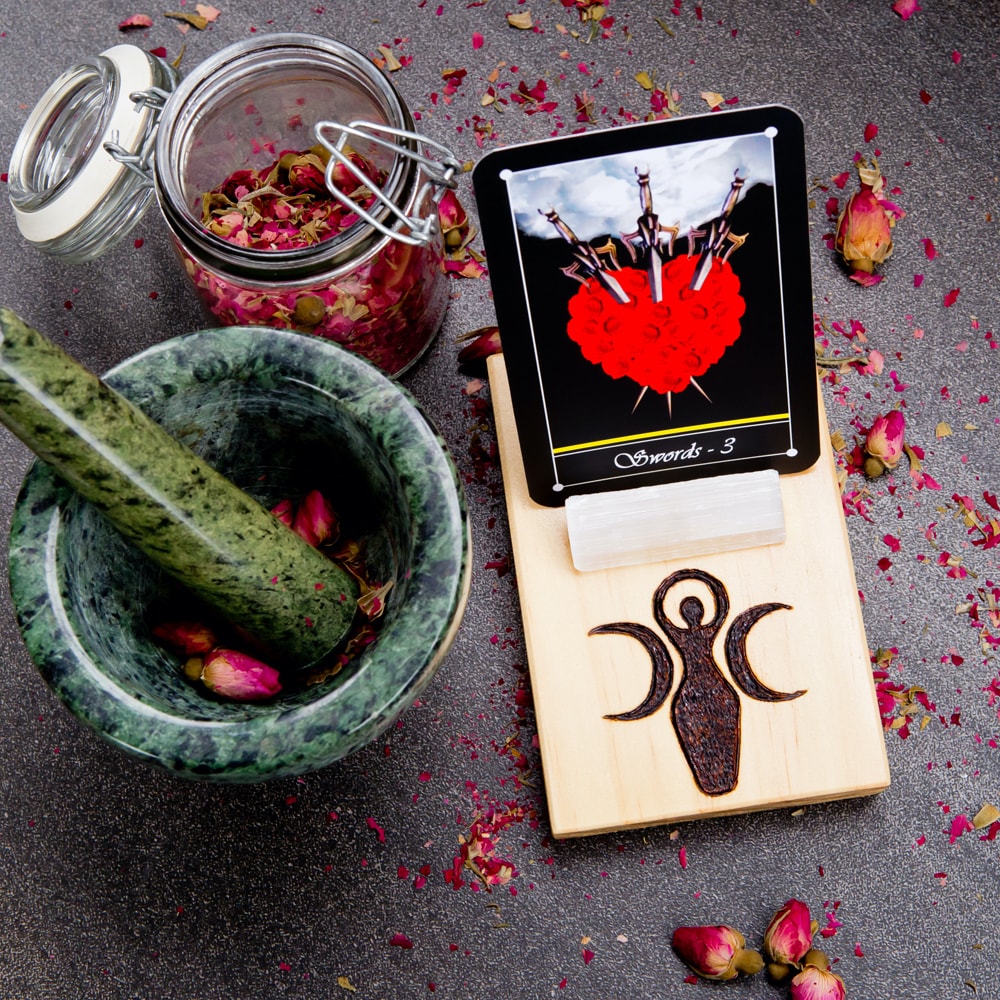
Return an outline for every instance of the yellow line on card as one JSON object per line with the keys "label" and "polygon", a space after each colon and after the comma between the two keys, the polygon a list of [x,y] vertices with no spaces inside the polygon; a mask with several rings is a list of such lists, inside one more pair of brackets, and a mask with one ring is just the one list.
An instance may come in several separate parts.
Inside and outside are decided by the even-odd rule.
{"label": "yellow line on card", "polygon": [[554,448],[552,453],[556,455],[605,446],[641,440],[649,440],[701,431],[769,422],[788,419],[790,415],[786,412],[749,418],[708,423],[667,430],[648,432],[582,443]]}

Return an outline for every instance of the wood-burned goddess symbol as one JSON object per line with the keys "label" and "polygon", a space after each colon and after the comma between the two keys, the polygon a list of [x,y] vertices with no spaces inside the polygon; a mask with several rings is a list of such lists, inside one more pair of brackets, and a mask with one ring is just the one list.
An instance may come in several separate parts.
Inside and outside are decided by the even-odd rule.
{"label": "wood-burned goddess symbol", "polygon": [[[729,597],[721,580],[699,569],[681,569],[665,578],[655,592],[652,604],[653,618],[680,654],[681,676],[671,707],[672,723],[697,785],[707,795],[721,795],[734,790],[739,776],[741,732],[741,708],[739,695],[715,662],[713,647],[730,609]],[[604,716],[611,721],[636,721],[650,716],[664,704],[673,686],[673,662],[666,643],[649,627],[633,622],[615,622],[591,628],[589,635],[618,634],[629,636],[641,642],[650,656],[653,677],[645,699],[632,710]],[[778,609],[792,610],[789,605],[773,602],[755,605],[737,615],[729,627],[723,648],[730,675],[744,694],[759,701],[776,702],[792,700],[806,693],[804,689],[784,694],[764,685],[753,671],[747,658],[746,641],[751,627],[764,616]],[[678,606],[684,625],[669,620],[665,605],[667,594],[675,585],[690,579],[707,585],[715,601],[715,614],[706,622],[703,602],[696,596],[685,596]]]}

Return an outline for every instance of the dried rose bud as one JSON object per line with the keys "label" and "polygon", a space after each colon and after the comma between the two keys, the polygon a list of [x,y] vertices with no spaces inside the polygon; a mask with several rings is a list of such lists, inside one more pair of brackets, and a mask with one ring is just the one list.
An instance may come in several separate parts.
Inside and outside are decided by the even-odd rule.
{"label": "dried rose bud", "polygon": [[880,197],[885,183],[877,164],[870,166],[863,160],[858,163],[860,189],[849,198],[837,221],[836,234],[836,248],[853,273],[852,277],[864,285],[878,282],[873,276],[874,266],[881,263],[892,253],[891,228],[902,214],[896,206]]}
{"label": "dried rose bud", "polygon": [[796,899],[790,899],[775,913],[765,933],[763,943],[763,952],[769,962],[785,965],[798,964],[810,949],[813,934],[811,915],[806,904]]}
{"label": "dried rose bud", "polygon": [[444,237],[445,245],[448,250],[454,250],[460,248],[464,243],[469,233],[469,224],[466,212],[452,189],[447,189],[438,206],[440,228]]}
{"label": "dried rose bud", "polygon": [[238,651],[217,648],[205,661],[200,680],[214,693],[236,701],[263,701],[277,694],[281,689],[278,671],[266,664]]}
{"label": "dried rose bud", "polygon": [[705,979],[718,980],[732,980],[741,972],[753,975],[763,968],[763,959],[759,953],[744,948],[745,940],[740,932],[726,925],[678,927],[673,934],[672,945],[679,957],[695,973]]}
{"label": "dried rose bud", "polygon": [[190,656],[208,653],[217,645],[217,638],[210,628],[199,622],[187,620],[163,622],[153,627],[152,634],[155,639],[177,652]]}
{"label": "dried rose bud", "polygon": [[277,519],[291,529],[294,517],[294,509],[291,500],[287,499],[283,499],[274,507],[270,511]]}
{"label": "dried rose bud", "polygon": [[339,519],[331,504],[319,491],[313,490],[304,497],[297,508],[292,526],[295,533],[311,545],[319,546],[328,542],[335,542],[339,534]]}
{"label": "dried rose bud", "polygon": [[480,361],[502,351],[498,326],[487,326],[471,332],[459,338],[460,341],[468,341],[458,354],[458,362],[462,364],[473,361]]}
{"label": "dried rose bud", "polygon": [[899,462],[904,452],[905,419],[901,410],[892,410],[884,416],[877,417],[868,431],[864,446],[866,458],[864,464],[865,473],[871,478],[876,478],[888,469],[894,469]]}
{"label": "dried rose bud", "polygon": [[792,1000],[846,1000],[846,990],[842,979],[831,972],[812,966],[807,966],[792,979],[790,993]]}

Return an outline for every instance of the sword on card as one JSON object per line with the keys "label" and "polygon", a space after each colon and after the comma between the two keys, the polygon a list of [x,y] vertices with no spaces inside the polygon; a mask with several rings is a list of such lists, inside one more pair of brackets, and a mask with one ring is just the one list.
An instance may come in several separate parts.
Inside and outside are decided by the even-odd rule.
{"label": "sword on card", "polygon": [[631,300],[616,278],[608,271],[600,255],[606,253],[613,266],[619,268],[614,256],[615,248],[610,238],[606,244],[596,248],[586,241],[579,239],[567,223],[562,220],[555,209],[551,208],[547,213],[537,209],[555,228],[560,235],[573,249],[574,263],[560,270],[565,274],[585,285],[587,277],[593,277],[620,304],[628,304]]}

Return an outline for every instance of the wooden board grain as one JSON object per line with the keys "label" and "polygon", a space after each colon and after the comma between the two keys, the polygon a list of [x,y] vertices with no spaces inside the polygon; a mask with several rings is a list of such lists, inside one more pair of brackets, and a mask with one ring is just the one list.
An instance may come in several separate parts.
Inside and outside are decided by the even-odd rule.
{"label": "wooden board grain", "polygon": [[[829,442],[824,433],[820,461],[806,472],[780,477],[787,532],[784,543],[700,557],[582,573],[573,568],[564,509],[539,506],[528,497],[503,360],[494,356],[489,371],[551,827],[557,838],[872,794],[889,786],[889,771],[854,572]],[[743,610],[768,603],[789,605],[760,617],[746,635],[746,657],[761,684],[780,692],[806,691],[791,701],[763,701],[739,693],[740,744],[738,777],[730,791],[708,794],[697,783],[674,726],[671,710],[684,669],[684,657],[658,624],[653,609],[655,590],[674,572],[692,570],[722,584],[731,606],[712,649],[722,676],[733,681],[723,642],[724,630]],[[651,691],[651,655],[634,636],[617,633],[590,634],[595,627],[626,621],[662,638],[673,665],[673,684],[659,708],[634,721],[605,718],[637,708]],[[716,598],[702,580],[686,579],[669,588],[663,607],[668,620],[682,624],[681,600],[697,596],[710,619]]]}

